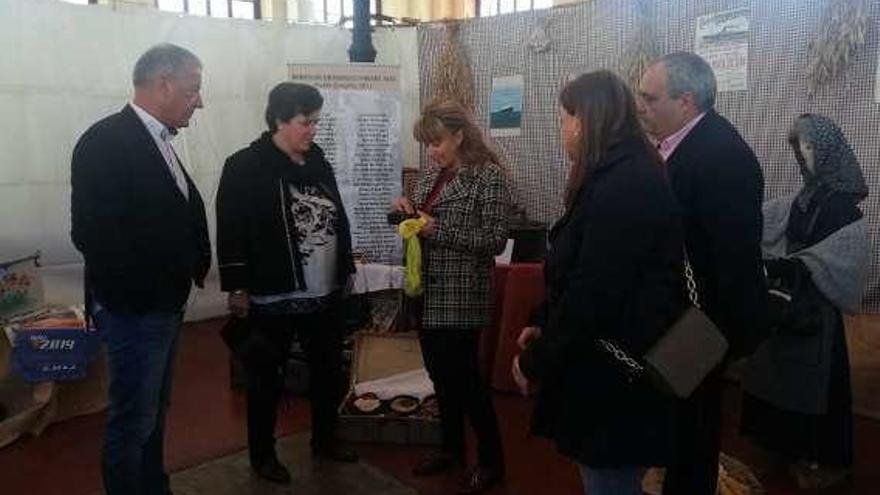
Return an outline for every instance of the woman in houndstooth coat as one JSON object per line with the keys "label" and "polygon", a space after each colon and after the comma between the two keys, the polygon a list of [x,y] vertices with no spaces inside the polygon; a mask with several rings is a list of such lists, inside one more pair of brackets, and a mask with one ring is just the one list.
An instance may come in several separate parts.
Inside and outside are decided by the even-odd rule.
{"label": "woman in houndstooth coat", "polygon": [[459,493],[476,493],[484,491],[500,481],[503,475],[503,457],[496,416],[488,388],[479,375],[478,350],[480,330],[490,324],[493,314],[492,276],[495,256],[503,250],[507,237],[507,216],[509,209],[509,191],[506,174],[496,155],[485,143],[482,133],[461,104],[448,100],[437,100],[427,105],[414,129],[415,138],[426,146],[431,164],[422,171],[414,198],[399,198],[391,205],[395,210],[410,214],[419,213],[428,221],[421,231],[424,296],[420,338],[425,365],[434,384],[440,408],[443,442],[443,451],[430,456],[415,468],[415,474],[424,476],[438,474],[464,462],[464,417],[468,417],[478,440],[478,463],[463,481]]}

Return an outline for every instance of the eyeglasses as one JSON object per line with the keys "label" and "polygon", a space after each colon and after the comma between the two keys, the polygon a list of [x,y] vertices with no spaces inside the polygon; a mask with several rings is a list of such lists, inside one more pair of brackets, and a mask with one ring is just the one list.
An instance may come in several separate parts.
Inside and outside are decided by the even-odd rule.
{"label": "eyeglasses", "polygon": [[321,119],[316,117],[310,118],[303,118],[297,117],[291,121],[300,125],[310,127],[319,125]]}

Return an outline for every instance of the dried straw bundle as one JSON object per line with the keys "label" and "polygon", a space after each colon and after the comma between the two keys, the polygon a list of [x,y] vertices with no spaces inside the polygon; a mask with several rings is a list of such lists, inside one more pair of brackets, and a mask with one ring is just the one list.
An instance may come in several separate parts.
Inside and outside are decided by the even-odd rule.
{"label": "dried straw bundle", "polygon": [[807,72],[809,92],[813,94],[819,87],[832,81],[845,71],[855,53],[864,45],[869,22],[869,0],[829,0],[820,23],[819,31],[815,40],[810,43],[808,50]]}
{"label": "dried straw bundle", "polygon": [[440,49],[440,53],[435,65],[433,87],[435,96],[454,99],[464,105],[468,109],[474,112],[474,83],[467,56],[459,38],[459,22],[450,22],[445,25],[445,36]]}
{"label": "dried straw bundle", "polygon": [[654,32],[652,22],[652,0],[635,0],[636,5],[637,25],[636,32],[629,48],[625,51],[620,72],[633,91],[637,91],[643,73],[657,56],[657,50],[654,38]]}

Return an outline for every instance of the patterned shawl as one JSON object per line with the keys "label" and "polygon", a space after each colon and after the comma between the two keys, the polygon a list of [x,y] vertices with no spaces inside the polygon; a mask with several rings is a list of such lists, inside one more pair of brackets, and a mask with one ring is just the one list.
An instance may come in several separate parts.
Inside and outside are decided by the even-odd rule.
{"label": "patterned shawl", "polygon": [[[812,198],[821,187],[834,191],[851,194],[859,202],[868,195],[868,189],[858,161],[840,128],[830,119],[822,115],[814,114],[803,114],[797,120],[792,131],[792,145],[804,176],[805,185],[796,197],[796,204],[801,210],[806,211]],[[798,148],[798,140],[804,140],[812,145],[814,150],[814,173],[807,172],[804,158]]]}

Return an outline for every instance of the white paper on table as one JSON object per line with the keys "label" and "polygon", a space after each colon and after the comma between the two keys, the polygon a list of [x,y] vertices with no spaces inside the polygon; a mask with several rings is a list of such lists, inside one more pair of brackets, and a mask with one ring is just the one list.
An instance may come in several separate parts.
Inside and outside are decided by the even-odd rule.
{"label": "white paper on table", "polygon": [[355,263],[356,271],[351,293],[356,294],[360,294],[392,289],[402,289],[403,285],[404,271],[404,267],[400,266],[372,263]]}
{"label": "white paper on table", "polygon": [[505,246],[504,251],[499,255],[495,257],[496,263],[503,264],[509,264],[511,261],[512,254],[514,243],[514,239],[508,239]]}
{"label": "white paper on table", "polygon": [[354,389],[355,395],[359,396],[368,393],[373,393],[381,400],[389,400],[402,395],[406,395],[415,397],[421,400],[430,395],[434,394],[434,388],[425,368],[421,368],[411,371],[397,374],[381,379],[355,384]]}

